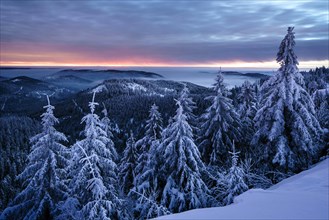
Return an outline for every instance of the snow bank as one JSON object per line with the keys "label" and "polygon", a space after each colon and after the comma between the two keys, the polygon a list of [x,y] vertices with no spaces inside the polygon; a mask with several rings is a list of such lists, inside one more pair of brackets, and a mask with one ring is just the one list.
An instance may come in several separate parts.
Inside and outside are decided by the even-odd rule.
{"label": "snow bank", "polygon": [[157,219],[328,219],[329,217],[329,159],[326,159],[309,170],[305,171],[286,179],[266,190],[258,189],[251,189],[235,198],[234,203],[228,206],[222,207],[199,209],[189,211],[173,215],[163,216]]}

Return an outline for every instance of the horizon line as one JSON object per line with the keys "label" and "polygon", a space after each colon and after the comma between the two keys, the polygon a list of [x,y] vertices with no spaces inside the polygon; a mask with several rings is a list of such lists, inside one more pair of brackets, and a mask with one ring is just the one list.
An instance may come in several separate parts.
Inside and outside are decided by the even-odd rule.
{"label": "horizon line", "polygon": [[[278,69],[280,66],[280,64],[273,60],[274,61],[254,62],[234,61],[227,63],[221,63],[195,64],[167,64],[163,63],[145,64],[133,64],[135,63],[127,64],[107,64],[105,63],[99,64],[66,63],[39,62],[31,63],[33,62],[0,62],[0,68],[9,68],[13,67],[20,68],[52,68],[75,67],[97,67],[95,68],[117,67],[121,68],[136,67],[140,68],[142,67],[149,68],[156,67],[160,68],[163,67],[171,68],[169,67],[178,68],[228,68],[232,68],[263,69]],[[315,60],[313,61],[300,61],[299,68],[302,69],[310,69],[323,66],[328,67],[329,65],[329,60]]]}

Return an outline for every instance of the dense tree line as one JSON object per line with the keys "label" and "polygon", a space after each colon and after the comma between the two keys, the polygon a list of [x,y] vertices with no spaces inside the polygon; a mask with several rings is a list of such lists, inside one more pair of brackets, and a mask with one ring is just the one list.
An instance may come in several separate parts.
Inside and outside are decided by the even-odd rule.
{"label": "dense tree line", "polygon": [[[64,134],[58,131],[58,123],[67,123],[66,119],[58,120],[54,115],[54,109],[49,100],[42,115],[42,130],[30,118],[24,118],[22,125],[10,125],[1,129],[1,142],[9,146],[2,146],[1,177],[1,196],[2,219],[146,219],[197,208],[227,205],[234,201],[234,197],[253,187],[267,187],[294,173],[300,172],[319,160],[329,150],[327,145],[329,109],[327,85],[329,70],[323,67],[301,74],[298,69],[297,57],[294,52],[295,45],[293,28],[288,28],[288,32],[280,45],[277,60],[280,66],[276,74],[266,81],[253,84],[247,81],[242,86],[228,90],[223,82],[223,76],[220,71],[211,90],[180,83],[170,85],[164,81],[156,82],[167,85],[169,90],[164,97],[162,89],[141,80],[143,87],[134,92],[134,80],[124,82],[127,87],[120,86],[121,81],[92,90],[82,94],[80,101],[72,102],[66,113],[59,111],[61,116],[72,113],[78,113],[74,117],[80,117],[81,123],[74,132],[64,132],[72,135],[70,143]],[[10,187],[14,184],[16,175],[23,186],[12,193]],[[8,164],[6,160],[14,161],[13,157],[19,152],[24,152],[24,158],[19,157],[18,163]],[[17,137],[11,131],[20,126],[26,126]],[[149,94],[143,88],[151,88],[156,94]],[[11,118],[4,118],[7,122],[16,121]],[[29,147],[27,137],[31,137],[31,147]],[[193,96],[200,91],[204,96]],[[104,100],[102,105],[95,100]],[[134,109],[128,109],[133,102]],[[19,165],[19,169],[10,167]]]}
{"label": "dense tree line", "polygon": [[19,181],[16,181],[16,176],[21,173],[26,164],[28,154],[30,150],[30,143],[29,138],[40,132],[41,128],[38,121],[25,116],[8,116],[6,117],[0,117],[0,186],[0,209],[3,210],[7,205],[9,201],[13,199],[13,198],[21,188]]}

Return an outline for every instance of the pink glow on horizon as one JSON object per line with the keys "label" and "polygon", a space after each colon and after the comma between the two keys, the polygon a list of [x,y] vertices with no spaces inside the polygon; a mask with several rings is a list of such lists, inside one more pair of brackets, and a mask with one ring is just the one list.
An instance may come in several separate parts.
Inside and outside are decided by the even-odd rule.
{"label": "pink glow on horizon", "polygon": [[[97,66],[109,67],[113,66],[122,67],[134,66],[147,67],[223,67],[250,68],[278,68],[279,64],[274,61],[276,60],[252,62],[241,60],[224,60],[200,62],[191,61],[183,62],[172,59],[168,60],[157,58],[148,58],[151,57],[142,54],[136,55],[138,52],[125,49],[115,52],[112,50],[110,54],[106,54],[106,52],[100,52],[93,50],[88,51],[88,48],[81,49],[79,46],[67,46],[59,44],[54,44],[34,43],[30,44],[22,42],[13,43],[8,42],[1,45],[0,62],[0,66],[38,66],[42,67],[49,66],[57,67],[64,66],[74,66],[78,67]],[[329,65],[329,60],[308,60],[306,61],[300,60],[299,68],[312,68]],[[118,54],[115,56],[112,54]]]}

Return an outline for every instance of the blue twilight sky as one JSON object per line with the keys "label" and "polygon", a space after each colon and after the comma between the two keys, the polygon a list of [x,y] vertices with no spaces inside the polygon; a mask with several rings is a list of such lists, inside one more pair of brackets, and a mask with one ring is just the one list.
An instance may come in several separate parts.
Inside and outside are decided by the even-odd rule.
{"label": "blue twilight sky", "polygon": [[234,0],[229,1],[209,0],[158,0],[114,1],[96,0],[92,1],[74,0],[69,1],[59,0],[0,0],[1,50],[1,65],[8,65],[152,65],[168,65],[205,66],[226,65],[237,66],[250,63],[256,66],[260,64],[273,65],[279,44],[286,33],[287,26],[295,26],[296,40],[296,52],[299,60],[319,65],[328,63],[328,0],[292,0],[288,1]]}

